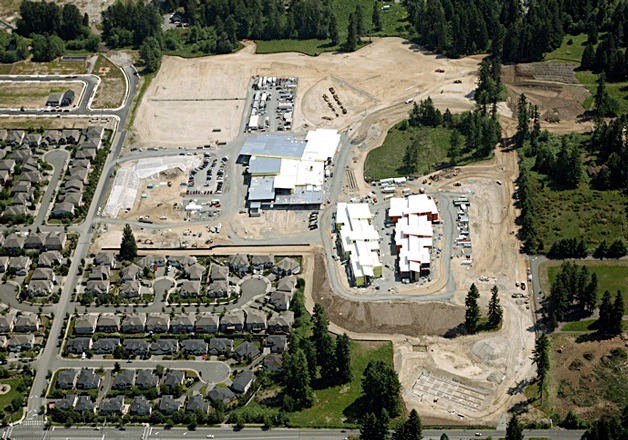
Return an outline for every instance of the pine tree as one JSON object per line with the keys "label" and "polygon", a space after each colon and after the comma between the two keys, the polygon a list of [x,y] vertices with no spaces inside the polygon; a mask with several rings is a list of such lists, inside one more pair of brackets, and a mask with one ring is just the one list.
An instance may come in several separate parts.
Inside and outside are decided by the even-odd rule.
{"label": "pine tree", "polygon": [[382,30],[382,25],[379,6],[379,2],[377,1],[373,4],[372,21],[373,29],[377,32]]}
{"label": "pine tree", "polygon": [[443,433],[440,438],[440,440],[449,440],[449,438],[447,434],[445,433]]}
{"label": "pine tree", "polygon": [[599,312],[598,327],[599,331],[603,333],[609,333],[611,328],[610,324],[612,320],[612,314],[613,312],[612,307],[611,296],[610,291],[606,290],[603,295],[599,308]]}
{"label": "pine tree", "polygon": [[366,30],[364,20],[364,15],[363,11],[362,6],[358,3],[355,8],[354,17],[356,25],[356,34],[358,38],[363,36],[366,35]]}
{"label": "pine tree", "polygon": [[528,136],[529,126],[528,102],[525,94],[521,94],[518,101],[518,120],[517,131],[515,137],[516,147],[522,147],[524,143]]}
{"label": "pine tree", "polygon": [[375,413],[369,412],[363,418],[360,430],[360,440],[383,440],[387,438],[387,431],[382,429],[382,423],[379,417]]}
{"label": "pine tree", "polygon": [[543,388],[543,384],[550,366],[549,361],[549,340],[546,334],[542,333],[541,335],[537,337],[535,343],[535,347],[533,351],[533,356],[532,361],[536,364],[537,368],[537,376],[539,379],[540,386],[539,387],[539,391],[542,395]]}
{"label": "pine tree", "polygon": [[395,440],[422,440],[422,424],[419,416],[416,410],[414,408],[410,413],[408,420],[404,422],[403,429],[403,437],[395,438]]}
{"label": "pine tree", "polygon": [[607,258],[621,258],[626,255],[627,251],[626,245],[620,237],[611,244],[608,250],[607,254]]}
{"label": "pine tree", "polygon": [[606,240],[603,240],[596,249],[593,254],[593,257],[597,259],[603,259],[607,256],[608,250],[608,246]]}
{"label": "pine tree", "polygon": [[126,224],[123,230],[123,234],[120,247],[120,259],[127,261],[133,261],[137,256],[137,246],[135,238],[130,225]]}
{"label": "pine tree", "polygon": [[[305,355],[301,349],[297,348],[289,351],[284,357],[284,391],[287,398],[283,401],[287,411],[292,411],[308,407],[313,403],[313,393],[310,384],[310,377],[307,362]],[[288,400],[291,405],[285,405]]]}
{"label": "pine tree", "polygon": [[453,129],[450,136],[450,143],[447,154],[450,159],[451,163],[456,164],[459,160],[462,149],[462,138],[460,134],[457,129]]}
{"label": "pine tree", "polygon": [[622,326],[624,311],[624,303],[622,293],[619,289],[616,295],[611,314],[610,331],[611,335],[618,335],[622,333]]}
{"label": "pine tree", "polygon": [[407,145],[404,153],[403,160],[404,167],[406,168],[408,174],[413,174],[417,172],[420,145],[421,141],[417,136],[411,143]]}
{"label": "pine tree", "polygon": [[590,70],[594,67],[595,61],[595,51],[593,45],[590,43],[588,43],[585,48],[581,60],[581,68],[585,70]]}
{"label": "pine tree", "polygon": [[401,411],[401,403],[400,394],[401,386],[397,374],[394,369],[382,361],[370,361],[363,374],[362,381],[362,397],[367,408],[371,409],[380,415],[384,409],[392,417],[397,417]]}
{"label": "pine tree", "polygon": [[597,81],[597,86],[596,93],[594,97],[594,109],[598,117],[613,117],[617,115],[618,107],[618,103],[614,99],[610,97],[606,89],[605,80],[606,82],[605,74],[601,73]]}
{"label": "pine tree", "polygon": [[480,311],[478,303],[479,292],[475,284],[472,284],[469,290],[465,300],[466,311],[465,314],[465,327],[468,333],[475,333],[479,321],[480,315]]}
{"label": "pine tree", "polygon": [[335,357],[337,369],[337,383],[342,384],[349,383],[352,379],[351,362],[350,341],[345,332],[337,338],[336,344]]}
{"label": "pine tree", "polygon": [[336,366],[334,357],[335,351],[335,344],[328,331],[329,320],[323,308],[320,304],[316,304],[314,308],[313,321],[313,333],[312,338],[315,347],[317,358],[317,364],[321,369],[321,376],[328,381],[333,382],[336,377]]}
{"label": "pine tree", "polygon": [[489,308],[488,317],[488,323],[491,328],[497,328],[501,323],[503,316],[503,310],[500,304],[498,294],[498,289],[495,285],[491,290],[491,297],[488,308]]}
{"label": "pine tree", "polygon": [[584,297],[582,299],[581,304],[584,310],[591,312],[594,310],[597,303],[598,297],[598,286],[597,273],[593,272],[591,279],[586,288]]}
{"label": "pine tree", "polygon": [[506,432],[505,440],[523,440],[524,436],[522,427],[519,422],[517,417],[514,413],[508,424]]}
{"label": "pine tree", "polygon": [[347,38],[344,46],[344,50],[348,52],[352,52],[356,50],[358,41],[359,39],[357,29],[357,25],[355,16],[353,13],[349,15],[348,26]]}
{"label": "pine tree", "polygon": [[340,43],[338,25],[336,15],[332,13],[330,18],[329,27],[329,38],[330,38],[333,45],[336,46]]}

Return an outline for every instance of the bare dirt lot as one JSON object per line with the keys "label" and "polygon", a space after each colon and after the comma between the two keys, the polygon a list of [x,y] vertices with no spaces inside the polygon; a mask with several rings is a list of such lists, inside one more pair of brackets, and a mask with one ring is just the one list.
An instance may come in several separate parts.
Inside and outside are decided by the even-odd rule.
{"label": "bare dirt lot", "polygon": [[[251,78],[256,75],[271,76],[292,76],[299,77],[293,127],[294,132],[311,126],[344,129],[362,120],[368,115],[396,105],[402,114],[409,111],[405,99],[432,96],[437,105],[457,110],[473,108],[469,95],[475,87],[478,60],[474,58],[451,60],[436,56],[398,38],[383,38],[354,53],[348,54],[325,53],[317,57],[294,53],[258,55],[252,53],[254,48],[250,46],[234,54],[195,59],[165,58],[162,67],[147,91],[139,108],[136,123],[138,143],[149,146],[197,146],[216,140],[230,141],[237,134],[244,111],[244,103]],[[330,94],[329,87],[334,88],[339,98],[347,110],[347,114],[332,115],[323,98],[324,93]]]}
{"label": "bare dirt lot", "polygon": [[70,82],[47,84],[32,82],[28,83],[7,81],[1,83],[0,102],[0,108],[18,108],[23,107],[29,109],[45,108],[48,95],[54,92],[62,93],[69,89],[75,92],[75,104],[77,103],[82,92],[85,86],[82,82]]}
{"label": "bare dirt lot", "polygon": [[[588,130],[592,127],[591,123],[583,118],[584,109],[583,103],[590,94],[583,86],[579,84],[573,73],[577,66],[573,64],[536,63],[530,64],[504,66],[502,76],[507,88],[510,109],[516,111],[517,100],[521,94],[525,94],[529,101],[538,106],[541,117],[542,127],[554,132],[580,132]],[[506,127],[517,123],[513,120]]]}
{"label": "bare dirt lot", "polygon": [[92,73],[101,77],[101,83],[96,92],[92,106],[95,108],[117,108],[121,106],[126,92],[126,82],[123,73],[119,67],[103,55],[99,55],[94,67]]}

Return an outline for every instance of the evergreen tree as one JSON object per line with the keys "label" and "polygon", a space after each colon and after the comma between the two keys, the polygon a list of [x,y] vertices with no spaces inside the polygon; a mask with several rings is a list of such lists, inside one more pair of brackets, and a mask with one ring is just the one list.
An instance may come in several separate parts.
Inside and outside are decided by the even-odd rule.
{"label": "evergreen tree", "polygon": [[495,285],[491,290],[491,298],[489,302],[488,323],[491,328],[497,328],[501,323],[503,316],[503,310],[499,300],[498,293],[498,289]]}
{"label": "evergreen tree", "polygon": [[584,310],[591,312],[594,310],[597,303],[598,297],[598,285],[597,274],[594,272],[591,277],[591,279],[587,286],[585,290],[585,294],[581,300],[581,305]]}
{"label": "evergreen tree", "polygon": [[597,81],[597,86],[596,93],[594,97],[594,109],[598,117],[613,117],[617,115],[618,107],[618,103],[612,98],[611,98],[606,90],[606,78],[604,73],[601,73]]}
{"label": "evergreen tree", "polygon": [[581,60],[581,68],[585,70],[590,70],[594,67],[595,63],[595,51],[593,45],[590,43],[588,43],[585,48]]}
{"label": "evergreen tree", "polygon": [[413,174],[417,172],[418,162],[420,147],[420,142],[419,138],[415,138],[411,143],[407,145],[404,153],[403,160],[404,167],[406,168],[408,174]]}
{"label": "evergreen tree", "polygon": [[621,238],[617,238],[611,245],[608,250],[607,254],[607,258],[617,258],[615,259],[621,258],[625,256],[627,252],[626,246]]}
{"label": "evergreen tree", "polygon": [[317,364],[321,369],[321,376],[326,380],[331,382],[336,379],[336,365],[334,357],[335,347],[334,342],[330,335],[328,330],[329,324],[329,320],[323,308],[320,304],[316,304],[314,308],[313,319],[313,333],[312,338],[317,356]]}
{"label": "evergreen tree", "polygon": [[610,331],[611,335],[618,335],[622,333],[622,324],[624,313],[624,303],[623,299],[622,292],[618,290],[616,295],[611,314]]}
{"label": "evergreen tree", "polygon": [[465,314],[465,327],[468,333],[475,333],[480,317],[480,311],[478,303],[479,292],[475,284],[472,284],[469,290],[465,300],[466,311]]}
{"label": "evergreen tree", "polygon": [[348,26],[347,38],[344,45],[343,49],[348,52],[352,52],[356,50],[359,38],[357,30],[357,25],[355,16],[353,13],[349,15]]}
{"label": "evergreen tree", "polygon": [[393,440],[422,440],[422,424],[419,416],[416,410],[414,408],[410,414],[408,419],[399,428],[395,433]]}
{"label": "evergreen tree", "polygon": [[360,430],[360,440],[384,440],[388,437],[385,429],[382,429],[382,424],[379,417],[373,412],[369,412],[363,418]]}
{"label": "evergreen tree", "polygon": [[449,440],[449,438],[447,434],[445,433],[443,433],[440,438],[440,440]]}
{"label": "evergreen tree", "polygon": [[133,261],[137,256],[137,246],[135,238],[130,225],[126,224],[123,230],[123,234],[120,247],[120,258],[125,261]]}
{"label": "evergreen tree", "polygon": [[457,129],[453,129],[450,136],[450,143],[447,154],[450,159],[451,163],[456,164],[460,158],[462,150],[462,138]]}
{"label": "evergreen tree", "polygon": [[140,48],[140,56],[145,66],[146,72],[156,72],[159,68],[161,64],[162,58],[162,52],[159,41],[153,37],[149,37],[145,39]]}
{"label": "evergreen tree", "polygon": [[515,142],[517,147],[522,147],[524,143],[528,136],[529,126],[529,121],[528,104],[527,97],[522,93],[519,98],[517,107],[518,109],[517,113],[518,119],[517,131],[515,137]]}
{"label": "evergreen tree", "polygon": [[523,429],[518,420],[517,416],[514,413],[507,426],[505,440],[523,440],[524,438]]}
{"label": "evergreen tree", "polygon": [[289,350],[284,357],[284,391],[285,395],[284,402],[285,409],[288,411],[293,411],[305,408],[311,406],[313,399],[313,393],[310,384],[310,377],[307,362],[305,355],[301,349],[297,348]]}
{"label": "evergreen tree", "polygon": [[335,358],[337,366],[337,380],[339,384],[349,383],[352,379],[351,363],[350,342],[349,337],[344,333],[337,338],[336,345]]}
{"label": "evergreen tree", "polygon": [[550,367],[549,360],[549,340],[546,334],[544,332],[536,338],[535,345],[533,352],[533,361],[537,367],[537,376],[539,380],[539,391],[542,396],[544,382]]}
{"label": "evergreen tree", "polygon": [[354,17],[356,25],[356,33],[358,38],[366,35],[366,29],[364,19],[364,13],[362,7],[360,3],[358,3],[355,8]]}
{"label": "evergreen tree", "polygon": [[340,43],[339,33],[337,20],[336,15],[332,13],[330,17],[329,32],[329,38],[330,38],[333,45],[336,46]]}
{"label": "evergreen tree", "polygon": [[380,13],[379,3],[380,2],[376,1],[373,6],[372,19],[372,24],[374,31],[378,32],[382,30],[382,25]]}
{"label": "evergreen tree", "polygon": [[613,307],[611,301],[611,296],[610,292],[606,289],[602,297],[601,303],[599,307],[599,311],[598,328],[601,333],[610,333],[612,330],[613,311]]}
{"label": "evergreen tree", "polygon": [[603,259],[607,256],[608,250],[608,246],[606,240],[602,240],[602,241],[596,249],[593,254],[593,257],[597,259]]}
{"label": "evergreen tree", "polygon": [[397,417],[401,411],[401,403],[400,394],[401,386],[397,374],[392,367],[381,361],[372,361],[367,365],[362,378],[362,394],[366,407],[373,410],[377,414],[381,414],[384,409],[392,417]]}

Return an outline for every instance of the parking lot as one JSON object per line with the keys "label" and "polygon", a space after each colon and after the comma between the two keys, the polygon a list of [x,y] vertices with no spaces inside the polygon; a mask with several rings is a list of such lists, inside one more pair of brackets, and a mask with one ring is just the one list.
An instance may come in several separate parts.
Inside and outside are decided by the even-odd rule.
{"label": "parking lot", "polygon": [[258,132],[266,132],[289,131],[292,127],[294,104],[298,82],[298,78],[258,77],[253,79],[252,86],[249,92],[252,96],[252,102],[249,112],[248,122],[245,129],[245,133]]}
{"label": "parking lot", "polygon": [[187,182],[184,182],[180,185],[187,185],[186,193],[181,206],[186,210],[188,220],[210,219],[221,213],[221,198],[227,178],[227,165],[229,161],[229,156],[221,156],[216,153],[203,152],[203,162],[195,168],[189,171]]}

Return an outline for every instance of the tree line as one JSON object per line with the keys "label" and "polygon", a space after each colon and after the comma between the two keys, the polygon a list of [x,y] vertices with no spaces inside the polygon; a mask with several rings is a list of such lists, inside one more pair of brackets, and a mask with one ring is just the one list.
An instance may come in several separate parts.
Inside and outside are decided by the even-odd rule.
{"label": "tree line", "polygon": [[5,63],[10,64],[27,58],[30,54],[28,42],[26,39],[15,33],[11,34],[0,29],[0,63]]}
{"label": "tree line", "polygon": [[481,313],[478,301],[480,296],[479,291],[475,284],[472,284],[465,298],[465,328],[467,333],[472,334],[482,330],[491,330],[496,329],[501,325],[503,318],[503,309],[500,303],[499,296],[499,289],[495,285],[491,290],[491,298],[488,307],[488,316],[484,325],[480,325]]}
{"label": "tree line", "polygon": [[[31,38],[33,61],[49,61],[64,54],[68,50],[86,50],[92,52],[97,52],[100,41],[99,37],[91,33],[89,26],[89,18],[87,14],[81,14],[80,10],[73,4],[66,4],[62,7],[53,2],[24,0],[20,5],[20,17],[17,22],[16,33],[21,36]],[[22,58],[23,50],[21,54],[16,54],[17,59]]]}
{"label": "tree line", "polygon": [[[399,129],[406,130],[408,125],[415,128],[424,127],[434,128],[441,126],[452,130],[449,147],[447,153],[451,164],[458,163],[464,154],[479,158],[489,157],[501,137],[501,129],[494,106],[490,114],[481,109],[472,112],[468,111],[460,114],[452,114],[448,109],[443,113],[435,107],[430,96],[418,103],[414,103],[409,113],[407,124],[402,124]],[[403,158],[403,164],[410,175],[417,171],[417,164],[422,145],[422,138],[416,137],[413,142],[406,147]]]}

